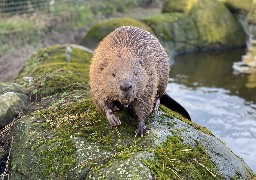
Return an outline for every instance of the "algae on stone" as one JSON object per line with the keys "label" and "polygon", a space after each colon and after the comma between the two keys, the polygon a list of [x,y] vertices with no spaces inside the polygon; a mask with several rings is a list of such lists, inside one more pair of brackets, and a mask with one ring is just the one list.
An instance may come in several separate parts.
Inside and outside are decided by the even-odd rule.
{"label": "algae on stone", "polygon": [[100,21],[90,28],[90,29],[85,36],[81,41],[80,44],[90,48],[94,49],[101,40],[110,33],[117,28],[121,26],[133,26],[141,28],[150,32],[152,32],[151,28],[149,27],[144,23],[134,19],[128,18],[112,18],[114,19],[104,20]]}

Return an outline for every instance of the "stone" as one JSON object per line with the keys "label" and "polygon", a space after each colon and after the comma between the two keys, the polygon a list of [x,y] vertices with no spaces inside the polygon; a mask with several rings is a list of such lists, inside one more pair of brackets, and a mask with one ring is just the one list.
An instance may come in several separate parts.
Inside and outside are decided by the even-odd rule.
{"label": "stone", "polygon": [[13,119],[23,112],[24,111],[25,111],[29,102],[29,97],[27,96],[27,92],[22,87],[17,84],[13,83],[0,83],[0,105],[1,103],[0,110],[0,128],[2,128],[13,121]]}
{"label": "stone", "polygon": [[[183,11],[177,11],[159,14],[144,18],[143,21],[153,29],[155,35],[162,41],[164,46],[169,50],[173,51],[177,53],[192,52],[203,51],[217,49],[221,49],[245,46],[247,36],[242,26],[238,21],[225,6],[225,5],[220,2],[216,1],[200,0],[195,1],[191,0],[187,0],[187,9]],[[182,0],[184,1],[179,1],[181,4],[186,1]],[[174,8],[174,7],[170,7],[170,9]],[[175,7],[178,6],[176,3]]]}
{"label": "stone", "polygon": [[[54,46],[40,51],[34,56],[38,58],[37,65],[28,67],[32,71],[24,71],[20,73],[39,80],[39,78],[55,72],[60,72],[61,76],[69,78],[69,72],[83,77],[71,79],[69,84],[78,85],[71,88],[56,82],[56,86],[61,86],[61,91],[53,91],[49,95],[40,89],[51,88],[47,83],[40,83],[41,87],[37,92],[39,96],[44,95],[34,106],[35,110],[20,118],[13,126],[12,130],[13,140],[11,152],[12,156],[10,174],[10,179],[109,179],[113,178],[122,179],[150,179],[154,178],[165,179],[185,178],[206,179],[251,179],[255,176],[246,164],[208,130],[187,120],[163,106],[157,115],[152,115],[148,124],[151,130],[143,138],[139,137],[135,138],[136,118],[127,112],[117,112],[122,124],[116,127],[110,127],[106,118],[93,104],[87,86],[82,86],[82,81],[88,81],[88,77],[83,73],[88,73],[90,57],[84,59],[71,57],[80,57],[76,53],[82,54],[87,52],[72,50],[73,54],[70,57],[70,61],[66,61],[66,56],[61,55],[66,51],[66,46]],[[41,74],[34,74],[35,70],[39,70],[44,66],[47,71],[40,71]],[[71,62],[76,64],[76,68],[68,68]],[[59,63],[63,66],[53,66]],[[23,75],[18,76],[23,79]]]}

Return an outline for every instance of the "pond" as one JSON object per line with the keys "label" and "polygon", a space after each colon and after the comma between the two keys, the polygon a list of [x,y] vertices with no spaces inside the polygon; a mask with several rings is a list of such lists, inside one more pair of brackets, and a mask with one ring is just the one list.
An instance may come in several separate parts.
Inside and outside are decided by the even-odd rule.
{"label": "pond", "polygon": [[213,52],[201,53],[182,55],[175,57],[174,63],[171,68],[169,83],[167,87],[167,93],[181,104],[189,113],[193,122],[205,127],[213,132],[213,134],[223,141],[233,152],[243,159],[254,172],[256,172],[256,75],[243,75],[233,72],[232,67],[233,62],[241,60],[241,56],[246,53],[244,49],[235,49],[222,52]]}

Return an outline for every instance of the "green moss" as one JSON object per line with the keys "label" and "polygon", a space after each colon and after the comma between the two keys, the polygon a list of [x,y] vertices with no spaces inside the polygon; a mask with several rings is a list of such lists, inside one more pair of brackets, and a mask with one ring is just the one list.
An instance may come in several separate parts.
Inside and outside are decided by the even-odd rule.
{"label": "green moss", "polygon": [[192,147],[188,145],[184,145],[182,141],[183,140],[176,136],[169,136],[166,141],[165,141],[154,150],[154,156],[150,158],[142,160],[146,166],[148,166],[156,179],[216,179],[222,179],[217,170],[215,166],[211,161],[201,145],[199,143],[196,147]]}
{"label": "green moss", "polygon": [[231,11],[236,13],[238,11],[242,12],[246,11],[244,12],[249,12],[251,9],[253,0],[246,0],[242,1],[238,0],[219,0],[222,2],[230,9],[231,9]]}
{"label": "green moss", "polygon": [[[134,141],[134,132],[136,128],[137,124],[136,119],[128,115],[127,116],[127,112],[118,112],[119,117],[122,122],[122,126],[115,128],[111,128],[109,125],[105,115],[98,111],[90,99],[83,99],[76,102],[65,103],[61,105],[58,104],[47,109],[38,111],[33,114],[47,121],[42,125],[46,128],[54,132],[63,133],[67,134],[67,136],[74,135],[85,137],[87,140],[99,143],[101,144],[103,148],[108,149],[114,146],[114,139],[112,131],[121,137],[125,137],[126,141]],[[118,149],[123,147],[121,146],[116,148]],[[127,146],[126,142],[124,146]]]}
{"label": "green moss", "polygon": [[114,18],[112,19],[99,21],[99,22],[90,28],[90,29],[80,43],[85,46],[91,48],[95,48],[98,43],[106,36],[110,33],[117,28],[121,26],[132,26],[139,27],[150,32],[152,32],[151,28],[149,27],[144,23],[134,19],[128,18]]}
{"label": "green moss", "polygon": [[163,41],[173,41],[175,37],[173,24],[179,20],[179,19],[184,18],[185,15],[182,13],[166,13],[164,14],[159,14],[153,15],[143,19],[142,21],[149,25],[151,27],[158,38]]}
{"label": "green moss", "polygon": [[197,1],[198,0],[165,0],[164,4],[163,5],[162,12],[165,13],[169,13],[178,12],[187,13],[191,10],[193,6]]}
{"label": "green moss", "polygon": [[150,28],[153,25],[157,25],[159,23],[172,23],[176,21],[185,16],[183,15],[185,14],[181,13],[175,12],[177,13],[169,13],[161,14],[157,14],[144,18],[143,21],[144,22],[147,24],[149,24]]}
{"label": "green moss", "polygon": [[65,137],[65,135],[57,136],[55,134],[54,138],[52,138],[49,142],[49,136],[48,138],[44,136],[42,137],[38,137],[37,142],[41,142],[39,144],[32,146],[32,151],[37,152],[38,162],[40,164],[41,168],[41,172],[43,173],[44,177],[48,177],[52,174],[54,174],[56,178],[57,177],[63,177],[63,175],[68,176],[66,175],[70,174],[70,170],[75,164],[75,158],[74,154],[76,149],[75,150],[74,143],[68,138],[70,137]]}
{"label": "green moss", "polygon": [[[50,138],[48,133],[48,138],[43,136],[36,140],[39,144],[34,144],[32,148],[33,151],[38,151],[39,155],[39,161],[45,168],[44,173],[47,178],[51,173],[63,175],[74,172],[71,171],[67,172],[67,168],[74,168],[75,151],[74,146],[69,137],[80,137],[84,138],[89,142],[96,144],[102,150],[110,152],[112,155],[106,158],[103,162],[96,159],[88,160],[87,159],[77,166],[83,166],[90,167],[91,171],[95,172],[111,164],[116,161],[121,161],[127,159],[133,154],[139,151],[143,151],[149,148],[153,145],[151,137],[139,138],[134,137],[137,123],[136,122],[136,118],[130,116],[125,111],[117,113],[123,124],[119,127],[114,128],[110,127],[106,118],[105,115],[98,111],[90,99],[81,99],[75,102],[65,102],[61,104],[57,104],[49,107],[48,109],[44,109],[33,112],[32,115],[42,123],[35,123],[35,128],[44,129],[45,132],[51,132]],[[61,167],[57,166],[58,163],[67,165]],[[65,154],[70,158],[62,159]]]}
{"label": "green moss", "polygon": [[200,126],[185,118],[181,115],[173,111],[172,111],[168,108],[162,105],[160,107],[166,114],[167,112],[167,116],[171,118],[175,118],[174,117],[179,119],[192,126],[196,129],[197,129],[207,134],[212,135],[213,135],[211,131],[210,131],[204,127]]}
{"label": "green moss", "polygon": [[[34,55],[28,60],[25,66],[19,75],[17,80],[20,84],[24,84],[29,90],[32,96],[38,96],[42,97],[44,96],[71,90],[76,89],[88,89],[89,69],[89,65],[91,57],[91,53],[81,49],[71,46],[54,45],[50,47],[44,48]],[[32,77],[33,79],[30,83],[24,81],[23,77]]]}

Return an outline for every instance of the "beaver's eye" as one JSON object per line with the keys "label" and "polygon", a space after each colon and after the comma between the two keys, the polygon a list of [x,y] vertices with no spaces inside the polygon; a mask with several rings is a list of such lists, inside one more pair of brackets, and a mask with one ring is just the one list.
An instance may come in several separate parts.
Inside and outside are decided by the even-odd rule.
{"label": "beaver's eye", "polygon": [[116,77],[116,74],[114,73],[111,74],[113,75],[111,76]]}

